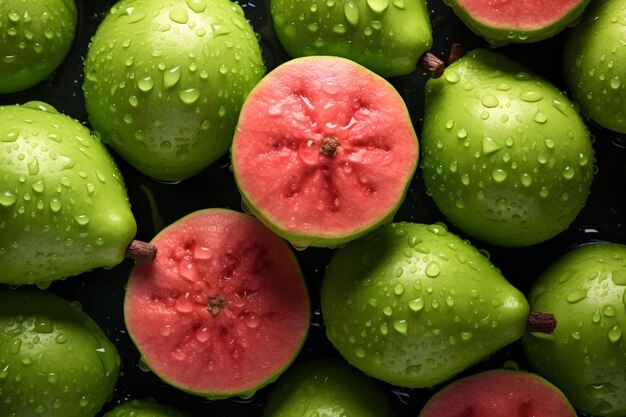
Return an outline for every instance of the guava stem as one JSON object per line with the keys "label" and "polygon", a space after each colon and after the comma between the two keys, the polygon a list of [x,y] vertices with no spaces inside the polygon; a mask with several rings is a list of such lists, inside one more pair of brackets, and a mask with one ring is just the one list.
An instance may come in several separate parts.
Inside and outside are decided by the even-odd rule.
{"label": "guava stem", "polygon": [[227,302],[223,296],[219,295],[216,297],[212,298],[208,298],[207,303],[207,309],[214,317],[218,315],[226,306]]}
{"label": "guava stem", "polygon": [[150,262],[156,257],[157,249],[155,246],[149,243],[137,240],[133,240],[127,248],[126,251],[125,256],[136,261],[141,262]]}
{"label": "guava stem", "polygon": [[545,313],[532,311],[529,315],[527,320],[526,331],[529,332],[542,333],[549,334],[553,333],[557,325],[557,321],[553,314],[549,313]]}
{"label": "guava stem", "polygon": [[325,155],[332,158],[335,154],[340,144],[338,139],[335,135],[330,135],[325,137],[322,141],[320,148],[320,152]]}
{"label": "guava stem", "polygon": [[465,51],[463,47],[460,43],[452,43],[448,59],[448,65],[449,65],[456,61],[465,55]]}
{"label": "guava stem", "polygon": [[438,78],[442,76],[445,68],[445,63],[435,55],[429,51],[427,51],[418,59],[417,67],[421,69],[431,78]]}

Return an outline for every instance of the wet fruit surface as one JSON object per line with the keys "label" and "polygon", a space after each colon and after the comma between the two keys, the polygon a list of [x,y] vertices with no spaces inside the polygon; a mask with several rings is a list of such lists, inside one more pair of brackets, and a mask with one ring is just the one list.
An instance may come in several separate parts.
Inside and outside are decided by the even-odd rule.
{"label": "wet fruit surface", "polygon": [[[155,397],[192,415],[217,415],[225,417],[260,417],[273,385],[260,390],[253,397],[211,401],[172,388],[146,369],[124,326],[122,305],[125,286],[133,261],[126,261],[110,270],[96,269],[74,280],[56,281],[47,290],[81,302],[84,308],[102,327],[107,335],[115,344],[122,358],[121,373],[111,401],[106,403],[100,415],[130,398]],[[597,170],[589,199],[584,208],[567,230],[550,240],[530,247],[510,249],[484,244],[477,244],[502,271],[509,281],[526,294],[534,280],[547,265],[571,247],[594,241],[626,241],[626,149],[626,139],[590,124],[590,129],[595,138],[594,146]],[[127,184],[132,207],[138,218],[138,238],[148,241],[163,227],[193,211],[209,207],[225,207],[240,210],[242,198],[237,191],[227,158],[222,158],[212,167],[187,180],[172,184],[152,180],[138,173],[121,159],[116,157]],[[87,120],[80,86],[83,80],[82,59],[97,25],[114,2],[110,0],[95,0],[90,2],[79,2],[80,22],[77,41],[68,59],[53,78],[18,95],[1,95],[0,102],[4,105],[33,100],[45,100],[62,112],[83,121]],[[296,253],[312,296],[312,324],[300,360],[313,356],[339,357],[327,338],[319,309],[318,292],[325,268],[334,250],[310,248]],[[440,58],[447,56],[451,41],[462,41],[467,50],[486,44],[469,32],[447,7],[437,0],[429,2],[434,34],[434,50]],[[554,63],[562,47],[563,35],[544,42],[504,47],[499,51],[525,64],[562,87],[560,71]],[[268,70],[287,59],[273,32],[265,2],[256,1],[239,2],[260,36]],[[395,220],[430,223],[446,220],[425,192],[420,172],[411,183],[404,202],[395,216]],[[406,102],[416,129],[421,129],[423,106],[423,88],[427,78],[416,72],[409,76],[390,79]],[[429,389],[405,389],[383,384],[397,417],[414,417],[434,391]],[[519,344],[514,342],[490,358],[472,367],[461,375],[467,375],[482,370],[516,365],[528,369]]]}

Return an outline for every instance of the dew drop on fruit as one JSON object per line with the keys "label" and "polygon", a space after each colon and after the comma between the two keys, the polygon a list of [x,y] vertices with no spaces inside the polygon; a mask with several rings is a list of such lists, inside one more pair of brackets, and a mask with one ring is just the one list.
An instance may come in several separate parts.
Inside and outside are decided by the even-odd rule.
{"label": "dew drop on fruit", "polygon": [[47,376],[47,379],[48,383],[55,385],[58,381],[58,374],[54,372],[49,372]]}
{"label": "dew drop on fruit", "polygon": [[358,25],[360,18],[360,14],[359,10],[358,5],[351,1],[344,2],[344,14],[347,20],[351,25],[356,26]]}
{"label": "dew drop on fruit", "polygon": [[180,80],[182,75],[182,71],[180,66],[175,67],[168,70],[163,73],[163,86],[167,89],[172,87],[177,84]]}
{"label": "dew drop on fruit", "polygon": [[138,81],[137,84],[138,87],[141,91],[146,92],[151,91],[154,86],[154,81],[151,76],[146,76]]}
{"label": "dew drop on fruit", "polygon": [[598,310],[596,310],[592,315],[592,322],[597,324],[598,323],[601,321],[601,316],[602,318],[601,312]]}
{"label": "dew drop on fruit", "polygon": [[483,96],[481,101],[482,101],[483,106],[487,107],[488,108],[494,108],[498,106],[499,105],[499,101],[497,97],[495,95],[491,94],[487,94]]}
{"label": "dew drop on fruit", "polygon": [[17,354],[20,352],[22,344],[22,340],[18,338],[14,338],[16,339],[11,340],[8,345],[8,349],[9,353],[13,354]]}
{"label": "dew drop on fruit", "polygon": [[574,289],[569,292],[566,296],[566,301],[570,303],[576,303],[586,298],[587,296],[587,290],[585,289]]}
{"label": "dew drop on fruit", "polygon": [[409,301],[408,304],[409,309],[414,312],[418,312],[422,310],[423,309],[425,305],[425,301],[423,297],[420,297]]}
{"label": "dew drop on fruit", "polygon": [[178,312],[185,313],[189,313],[193,310],[193,306],[192,302],[189,297],[190,297],[190,295],[187,291],[183,296],[179,296],[176,300],[174,306],[174,307]]}
{"label": "dew drop on fruit", "polygon": [[460,81],[460,77],[456,71],[450,70],[451,71],[446,71],[445,76],[445,78],[449,83],[454,84],[458,83]]}
{"label": "dew drop on fruit", "polygon": [[399,333],[405,335],[407,334],[408,326],[408,324],[406,320],[402,319],[403,320],[398,320],[394,321],[393,326],[394,329]]}
{"label": "dew drop on fruit", "polygon": [[198,89],[192,88],[189,88],[181,90],[178,91],[178,95],[181,101],[186,104],[192,104],[197,101],[200,96],[200,92]]}
{"label": "dew drop on fruit", "polygon": [[209,340],[210,336],[209,329],[206,327],[202,327],[197,330],[196,329],[195,335],[196,339],[200,342],[203,343]]}
{"label": "dew drop on fruit", "polygon": [[536,122],[541,124],[546,123],[547,119],[547,116],[541,110],[537,110],[537,111],[533,119]]}
{"label": "dew drop on fruit", "polygon": [[507,179],[508,175],[507,171],[500,168],[499,168],[492,170],[492,176],[493,180],[497,183],[501,183]]}
{"label": "dew drop on fruit", "polygon": [[544,97],[543,96],[540,92],[536,91],[531,90],[523,92],[522,92],[519,97],[522,100],[526,102],[536,102],[542,99]]}
{"label": "dew drop on fruit", "polygon": [[17,196],[10,191],[6,190],[0,193],[0,206],[9,207],[10,207],[15,204],[17,200]]}

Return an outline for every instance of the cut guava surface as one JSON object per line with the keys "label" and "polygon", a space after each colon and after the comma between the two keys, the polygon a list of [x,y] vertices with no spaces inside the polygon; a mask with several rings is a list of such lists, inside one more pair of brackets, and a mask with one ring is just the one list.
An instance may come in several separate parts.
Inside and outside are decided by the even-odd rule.
{"label": "cut guava surface", "polygon": [[560,390],[549,382],[536,374],[520,371],[502,369],[487,371],[464,378],[446,386],[434,395],[426,404],[418,417],[553,417],[576,417],[576,413],[566,398]]}
{"label": "cut guava surface", "polygon": [[468,27],[477,34],[496,44],[502,44],[510,42],[535,42],[553,36],[574,22],[582,13],[590,0],[526,0],[522,1],[500,0],[445,0],[446,4],[452,6],[455,12]]}
{"label": "cut guava surface", "polygon": [[129,277],[125,301],[125,319],[129,334],[143,356],[143,361],[164,381],[184,391],[212,398],[222,398],[238,395],[248,395],[277,378],[295,358],[306,338],[310,317],[309,300],[306,287],[297,261],[287,244],[252,216],[226,209],[208,209],[192,213],[164,229],[152,242],[158,252],[153,262],[138,264]]}
{"label": "cut guava surface", "polygon": [[255,87],[244,104],[231,150],[233,172],[244,201],[255,215],[278,234],[295,245],[331,247],[350,241],[391,220],[404,198],[418,161],[418,141],[403,99],[386,80],[352,61],[340,57],[314,56],[291,60],[275,69]]}

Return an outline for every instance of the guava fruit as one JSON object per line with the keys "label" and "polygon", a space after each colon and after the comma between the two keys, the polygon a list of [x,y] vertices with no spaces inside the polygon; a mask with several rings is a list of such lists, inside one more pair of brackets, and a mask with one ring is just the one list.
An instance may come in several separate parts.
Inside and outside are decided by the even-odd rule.
{"label": "guava fruit", "polygon": [[120,360],[115,347],[95,322],[82,311],[80,304],[68,301],[49,292],[24,288],[13,290],[0,285],[0,415],[7,417],[44,416],[49,417],[94,417],[111,396],[119,374]]}
{"label": "guava fruit", "polygon": [[84,68],[85,77],[83,86],[86,108],[92,127],[101,134],[103,140],[131,165],[144,174],[160,180],[175,181],[193,176],[227,153],[230,146],[240,108],[250,89],[261,79],[265,70],[258,41],[240,6],[228,0],[122,0],[113,6],[98,28],[90,44]]}
{"label": "guava fruit", "polygon": [[0,94],[11,93],[26,89],[39,83],[55,71],[65,58],[73,43],[75,36],[77,24],[77,8],[73,0],[26,1],[19,0],[5,0],[0,3]]}
{"label": "guava fruit", "polygon": [[118,168],[102,143],[80,122],[57,112],[53,107],[41,102],[30,102],[24,105],[0,106],[0,264],[2,268],[0,282],[13,285],[30,284],[45,284],[54,280],[76,275],[97,267],[117,265],[125,258],[125,252],[136,232],[136,223],[130,207],[123,179]]}
{"label": "guava fruit", "polygon": [[576,413],[567,399],[559,389],[538,375],[528,372],[499,369],[486,371],[463,378],[444,387],[431,397],[421,411],[418,417],[470,417],[474,416],[487,417],[576,417]]}
{"label": "guava fruit", "polygon": [[500,271],[471,244],[450,232],[441,224],[430,225],[399,222],[384,226],[364,237],[349,243],[334,254],[326,270],[321,289],[321,309],[328,338],[346,360],[366,374],[395,385],[413,388],[431,387],[450,378],[508,344],[520,338],[524,332],[529,314],[529,306],[523,294],[505,280]]}
{"label": "guava fruit", "polygon": [[418,141],[404,102],[395,89],[383,78],[348,59],[328,56],[315,56],[295,59],[282,64],[267,75],[250,94],[242,109],[231,151],[232,168],[238,188],[245,204],[259,219],[279,235],[298,247],[315,246],[328,247],[337,246],[358,237],[391,220],[401,204],[417,167],[418,155]]}
{"label": "guava fruit", "polygon": [[155,400],[150,398],[151,399],[137,399],[126,401],[103,415],[103,417],[188,417],[187,415],[174,408],[157,403]]}
{"label": "guava fruit", "polygon": [[591,0],[531,1],[510,1],[502,0],[498,1],[484,0],[444,0],[465,25],[476,34],[484,38],[493,45],[498,46],[510,43],[524,43],[537,42],[552,37],[569,26],[575,24]]}
{"label": "guava fruit", "polygon": [[310,319],[310,309],[307,291],[297,260],[286,243],[250,215],[225,209],[205,209],[188,215],[161,231],[152,242],[158,251],[153,263],[139,263],[133,270],[128,282],[124,308],[127,329],[148,367],[165,382],[184,391],[210,398],[251,395],[256,390],[275,380],[292,362],[304,343]]}
{"label": "guava fruit", "polygon": [[525,356],[532,370],[543,376],[561,389],[577,410],[596,416],[620,417],[626,415],[626,347],[623,335],[626,324],[625,300],[626,296],[626,244],[596,243],[572,249],[546,269],[537,280],[530,291],[529,300],[532,308],[552,312],[558,321],[555,331],[550,335],[531,333],[525,335],[522,340]]}
{"label": "guava fruit", "polygon": [[340,1],[294,0],[270,0],[270,10],[275,31],[281,44],[292,58],[315,55],[331,55],[344,57],[357,62],[384,77],[403,75],[413,72],[421,55],[425,53],[432,45],[432,36],[428,10],[425,1],[352,0]]}
{"label": "guava fruit", "polygon": [[370,417],[390,417],[394,415],[383,388],[357,370],[341,360],[326,358],[317,358],[295,364],[280,378],[269,395],[267,404],[262,414],[263,417],[289,417],[293,416],[306,417],[338,417],[347,416]]}
{"label": "guava fruit", "polygon": [[580,106],[582,114],[605,128],[622,133],[626,133],[626,115],[624,109],[626,102],[626,68],[623,64],[626,59],[626,50],[622,42],[626,35],[624,24],[626,20],[626,1],[622,0],[605,1],[599,0],[593,2],[584,14],[579,25],[571,29],[563,45],[562,64],[563,78],[572,97]]}
{"label": "guava fruit", "polygon": [[468,235],[494,245],[512,247],[528,246],[550,239],[567,228],[583,208],[591,188],[595,160],[589,132],[582,119],[566,96],[554,86],[521,65],[500,54],[478,48],[448,66],[440,79],[429,79],[426,86],[424,119],[421,142],[422,152],[421,167],[427,192],[449,222]]}

